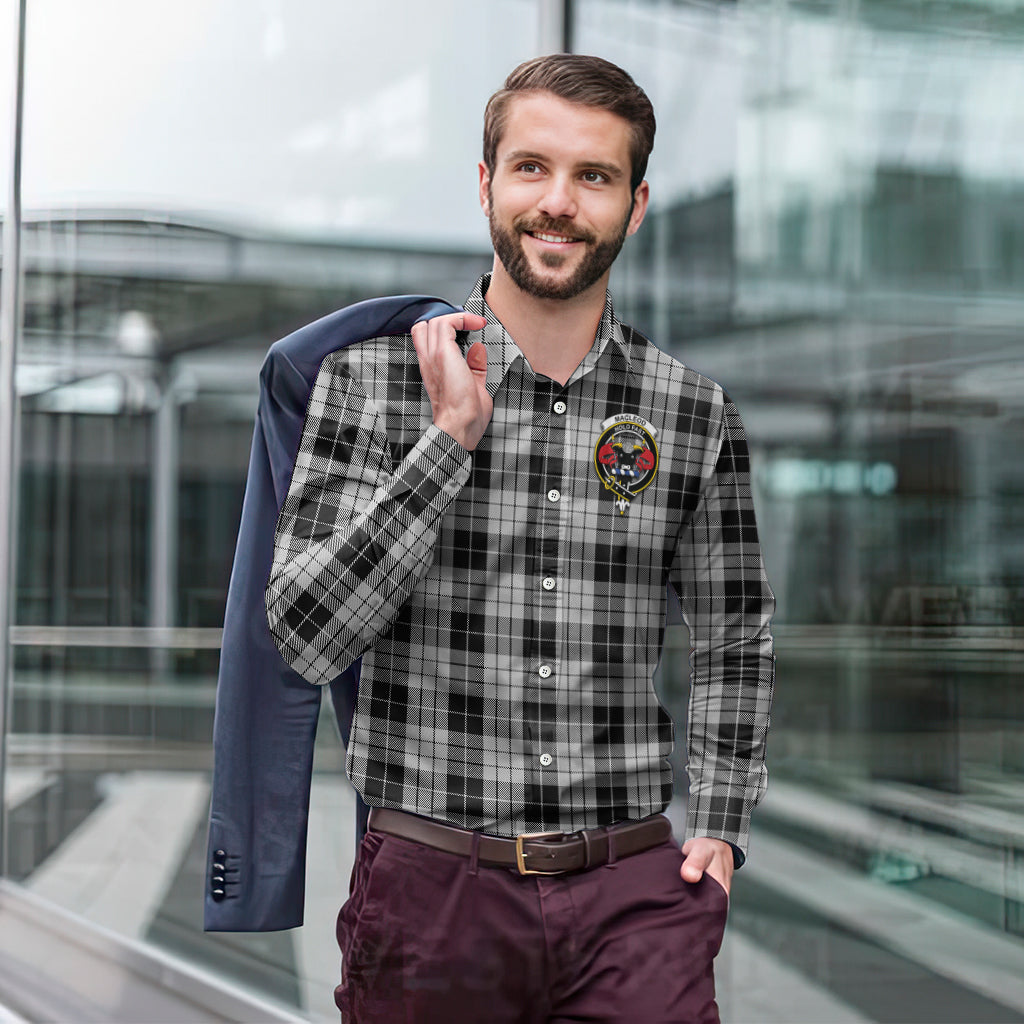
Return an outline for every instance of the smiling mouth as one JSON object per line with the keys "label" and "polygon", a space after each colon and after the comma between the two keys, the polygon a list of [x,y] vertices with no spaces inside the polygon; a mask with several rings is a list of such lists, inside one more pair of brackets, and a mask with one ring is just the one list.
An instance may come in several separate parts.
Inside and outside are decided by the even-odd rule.
{"label": "smiling mouth", "polygon": [[573,243],[579,241],[579,239],[567,236],[556,234],[541,232],[527,231],[533,237],[546,242],[555,243]]}

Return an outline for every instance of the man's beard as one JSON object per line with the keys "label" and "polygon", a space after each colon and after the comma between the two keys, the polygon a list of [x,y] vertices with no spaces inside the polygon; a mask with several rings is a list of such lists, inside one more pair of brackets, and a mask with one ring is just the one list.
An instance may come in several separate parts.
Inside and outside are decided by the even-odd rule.
{"label": "man's beard", "polygon": [[[582,231],[570,222],[551,220],[530,221],[527,217],[515,218],[510,231],[499,224],[495,215],[493,197],[489,192],[489,226],[494,251],[511,279],[523,292],[541,299],[571,299],[595,284],[611,266],[620,251],[625,240],[632,206],[616,236],[596,243],[594,235]],[[526,232],[560,235],[580,240],[587,248],[583,258],[573,273],[567,278],[552,281],[539,277],[532,268],[521,241],[521,233]],[[571,257],[552,252],[540,254],[541,263],[553,269],[561,266]]]}

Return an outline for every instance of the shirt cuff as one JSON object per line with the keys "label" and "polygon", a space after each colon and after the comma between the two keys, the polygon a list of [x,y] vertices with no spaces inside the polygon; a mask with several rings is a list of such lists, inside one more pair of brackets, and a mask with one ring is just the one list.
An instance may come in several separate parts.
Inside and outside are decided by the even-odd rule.
{"label": "shirt cuff", "polygon": [[734,843],[719,836],[695,834],[687,834],[687,839],[696,838],[708,838],[727,843],[731,849],[733,855],[734,869],[739,869],[745,861],[746,855],[744,851]]}

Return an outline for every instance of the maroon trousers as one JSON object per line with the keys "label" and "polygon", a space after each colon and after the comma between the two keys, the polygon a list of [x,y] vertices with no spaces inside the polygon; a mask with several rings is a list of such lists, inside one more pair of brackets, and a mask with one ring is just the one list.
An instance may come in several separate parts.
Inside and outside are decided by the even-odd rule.
{"label": "maroon trousers", "polygon": [[474,860],[371,830],[360,844],[350,883],[350,897],[340,911],[336,933],[343,957],[342,980],[334,995],[345,1024],[718,1024],[713,971],[728,912],[728,896],[707,873],[698,884],[684,882],[679,873],[684,856],[673,838],[651,849],[590,870],[554,876],[522,876],[514,869],[479,866]]}

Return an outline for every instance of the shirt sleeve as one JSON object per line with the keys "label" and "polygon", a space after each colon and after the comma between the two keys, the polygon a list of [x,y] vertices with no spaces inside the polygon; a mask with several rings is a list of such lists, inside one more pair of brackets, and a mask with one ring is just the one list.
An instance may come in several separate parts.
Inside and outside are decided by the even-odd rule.
{"label": "shirt sleeve", "polygon": [[765,746],[774,682],[775,662],[770,624],[775,604],[763,564],[753,506],[748,447],[738,411],[725,393],[717,449],[706,462],[714,467],[704,479],[699,503],[679,536],[671,576],[690,635],[690,693],[687,728],[689,791],[686,837],[707,836],[731,843],[737,867],[746,857],[751,812],[766,790]]}
{"label": "shirt sleeve", "polygon": [[431,425],[401,462],[395,466],[379,412],[357,380],[333,357],[327,357],[319,372],[310,399],[294,471],[276,526],[273,564],[265,594],[269,630],[284,660],[309,683],[327,684],[359,657],[388,628],[431,563],[441,517],[469,479],[471,454],[449,435]]}

